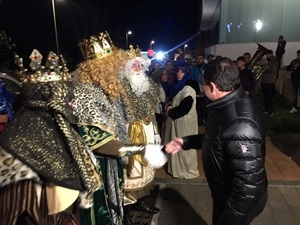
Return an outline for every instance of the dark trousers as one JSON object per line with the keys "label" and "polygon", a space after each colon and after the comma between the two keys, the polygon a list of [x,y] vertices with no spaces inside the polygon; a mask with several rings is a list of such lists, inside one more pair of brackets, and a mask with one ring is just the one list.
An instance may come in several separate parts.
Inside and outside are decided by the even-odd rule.
{"label": "dark trousers", "polygon": [[207,110],[206,105],[207,107],[207,101],[205,97],[197,97],[196,100],[196,108],[198,116],[198,125],[202,125],[206,120],[207,116]]}
{"label": "dark trousers", "polygon": [[264,111],[270,113],[274,112],[273,100],[273,96],[275,88],[274,84],[268,83],[261,83],[262,91],[264,99]]}
{"label": "dark trousers", "polygon": [[300,82],[292,82],[292,101],[293,107],[297,108],[298,106],[298,99],[300,87]]}
{"label": "dark trousers", "polygon": [[[249,211],[244,219],[241,219],[246,223],[241,223],[241,221],[236,221],[240,219],[228,218],[226,219],[228,223],[226,224],[229,224],[234,221],[234,224],[238,224],[236,223],[239,222],[239,225],[250,225],[250,224],[253,220],[255,218],[260,215],[263,211],[266,205],[268,198],[268,194],[266,190],[265,192],[261,194],[254,207]],[[221,200],[221,202],[217,199],[215,200],[213,200],[213,225],[223,225],[220,223],[220,219],[224,211],[224,209],[226,205],[227,200]]]}

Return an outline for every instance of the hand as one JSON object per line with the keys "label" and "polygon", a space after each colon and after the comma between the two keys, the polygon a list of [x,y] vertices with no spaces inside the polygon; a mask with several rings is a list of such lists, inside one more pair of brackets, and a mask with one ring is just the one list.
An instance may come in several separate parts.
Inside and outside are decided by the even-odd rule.
{"label": "hand", "polygon": [[168,107],[167,105],[166,112],[167,116],[168,114],[170,109],[172,109],[172,106],[170,104]]}
{"label": "hand", "polygon": [[165,145],[165,151],[170,154],[175,154],[181,150],[182,150],[183,140],[184,139],[180,138],[175,137],[174,139]]}

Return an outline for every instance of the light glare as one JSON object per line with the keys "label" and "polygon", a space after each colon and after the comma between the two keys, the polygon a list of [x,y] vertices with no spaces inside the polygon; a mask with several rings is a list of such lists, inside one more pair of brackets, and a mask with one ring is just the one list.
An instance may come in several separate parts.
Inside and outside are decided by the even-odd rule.
{"label": "light glare", "polygon": [[255,23],[255,27],[257,32],[261,30],[263,26],[263,24],[261,20],[257,20]]}

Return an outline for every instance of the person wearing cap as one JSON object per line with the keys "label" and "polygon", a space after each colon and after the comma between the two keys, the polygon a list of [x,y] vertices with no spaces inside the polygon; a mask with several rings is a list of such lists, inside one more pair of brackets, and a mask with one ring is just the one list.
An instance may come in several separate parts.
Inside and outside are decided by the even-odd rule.
{"label": "person wearing cap", "polygon": [[[167,116],[165,135],[165,143],[167,143],[175,137],[180,137],[198,134],[198,120],[196,106],[196,96],[199,91],[198,83],[191,78],[190,69],[187,63],[183,60],[181,61],[177,61],[175,65],[177,73],[176,76],[176,83],[172,89],[169,98],[172,100],[166,105],[165,109],[168,117]],[[173,177],[185,179],[191,179],[199,176],[197,153],[195,149],[191,149],[190,151],[183,151],[176,155],[170,155],[168,162],[168,171]]]}

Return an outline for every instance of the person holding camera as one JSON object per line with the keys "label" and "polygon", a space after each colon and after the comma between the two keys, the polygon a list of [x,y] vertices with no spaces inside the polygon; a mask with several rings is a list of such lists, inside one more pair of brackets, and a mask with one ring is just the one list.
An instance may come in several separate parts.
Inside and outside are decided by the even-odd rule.
{"label": "person holding camera", "polygon": [[291,71],[291,77],[290,79],[292,83],[292,109],[288,112],[292,113],[296,113],[298,111],[298,107],[297,105],[298,101],[298,97],[300,88],[300,48],[297,52],[297,58],[293,60],[292,61],[287,67],[286,69],[287,71]]}

